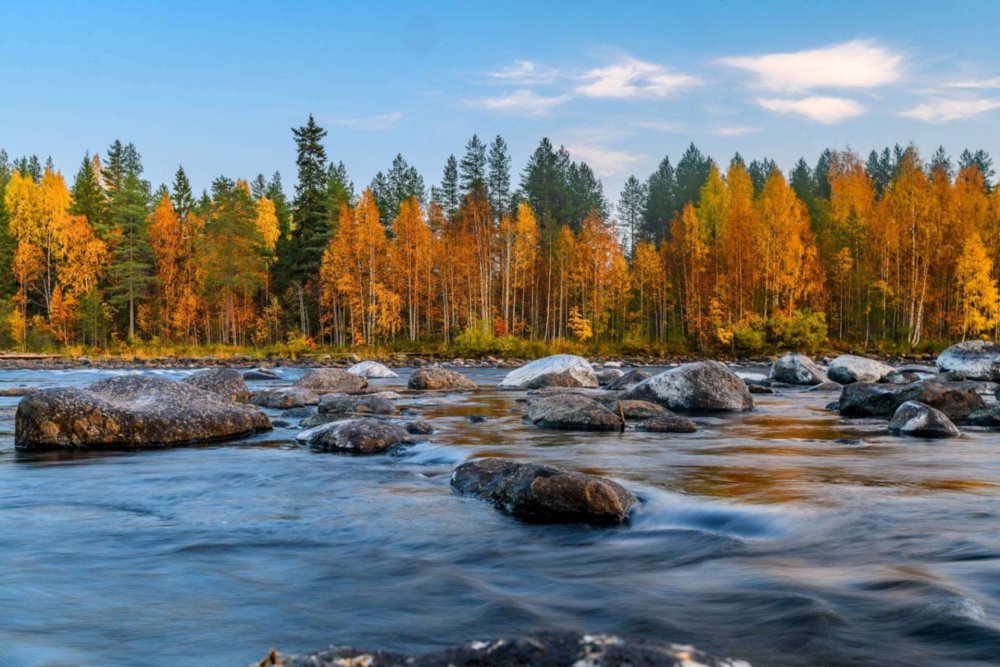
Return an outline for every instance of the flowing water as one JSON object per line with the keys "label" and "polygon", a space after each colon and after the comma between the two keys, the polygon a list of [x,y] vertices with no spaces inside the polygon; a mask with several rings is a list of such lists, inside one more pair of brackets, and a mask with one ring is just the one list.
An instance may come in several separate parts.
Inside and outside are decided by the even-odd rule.
{"label": "flowing water", "polygon": [[[274,646],[289,652],[316,650],[333,643],[421,652],[468,640],[548,630],[609,632],[694,643],[706,651],[748,659],[758,665],[983,665],[1000,663],[1000,433],[969,431],[957,440],[930,442],[890,437],[878,420],[844,420],[823,408],[835,395],[813,392],[755,396],[759,408],[750,414],[696,417],[698,434],[549,432],[521,424],[519,394],[493,390],[504,371],[485,369],[466,371],[485,388],[474,394],[404,398],[438,429],[430,440],[396,455],[361,457],[313,452],[295,445],[289,427],[230,444],[127,453],[25,455],[13,450],[13,397],[0,405],[0,665],[246,665]],[[525,523],[449,490],[449,476],[456,464],[479,456],[506,456],[556,464],[616,478],[642,499],[628,527],[610,529]],[[36,386],[82,385],[110,374],[108,370],[2,372],[0,382]],[[402,379],[372,381],[375,386],[406,386]]]}

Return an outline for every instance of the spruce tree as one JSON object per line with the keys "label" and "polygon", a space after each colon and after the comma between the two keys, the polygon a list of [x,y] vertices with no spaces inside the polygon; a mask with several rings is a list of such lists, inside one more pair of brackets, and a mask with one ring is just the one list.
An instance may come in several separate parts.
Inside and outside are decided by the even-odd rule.
{"label": "spruce tree", "polygon": [[171,199],[175,212],[179,218],[183,218],[187,216],[189,212],[193,210],[195,204],[190,183],[182,166],[179,166],[175,174],[174,181],[172,187],[172,194]]}
{"label": "spruce tree", "polygon": [[641,231],[642,215],[646,206],[647,192],[645,184],[642,183],[632,174],[626,181],[620,196],[618,206],[618,216],[623,228],[623,232],[627,237],[625,246],[629,252],[630,256],[634,256],[634,252],[636,244],[640,238]]}
{"label": "spruce tree", "polygon": [[459,165],[459,180],[463,196],[474,192],[485,194],[487,176],[486,171],[487,160],[486,155],[486,147],[475,133],[467,144],[465,153]]}
{"label": "spruce tree", "polygon": [[126,310],[128,338],[133,341],[136,336],[137,310],[139,303],[155,280],[152,275],[153,258],[148,236],[148,217],[149,185],[139,178],[139,174],[130,171],[126,173],[117,190],[112,194],[110,208],[111,226],[115,239],[109,271],[110,285],[110,304],[117,308]]}
{"label": "spruce tree", "polygon": [[445,213],[449,218],[453,218],[457,214],[460,202],[459,197],[458,163],[454,155],[449,155],[445,165],[440,189],[436,189],[432,197],[441,207]]}
{"label": "spruce tree", "polygon": [[511,175],[510,171],[511,161],[506,143],[501,136],[497,135],[490,147],[488,159],[488,186],[490,202],[494,217],[497,222],[504,216],[512,212],[511,201]]}
{"label": "spruce tree", "polygon": [[646,181],[646,203],[643,211],[641,235],[641,239],[658,243],[669,238],[670,224],[674,216],[679,210],[675,172],[669,157],[665,157]]}
{"label": "spruce tree", "polygon": [[327,131],[316,124],[314,117],[310,114],[306,125],[292,130],[297,148],[298,183],[296,184],[293,211],[294,228],[286,266],[288,280],[303,285],[318,274],[321,259],[331,232],[328,186],[327,155],[322,143]]}

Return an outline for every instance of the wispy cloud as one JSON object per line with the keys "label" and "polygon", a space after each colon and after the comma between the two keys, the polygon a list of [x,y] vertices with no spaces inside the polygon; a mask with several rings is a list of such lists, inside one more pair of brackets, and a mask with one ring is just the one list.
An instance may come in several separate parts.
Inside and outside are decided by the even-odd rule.
{"label": "wispy cloud", "polygon": [[721,126],[710,130],[710,133],[716,136],[725,137],[733,137],[742,136],[755,133],[760,132],[760,128],[744,126]]}
{"label": "wispy cloud", "polygon": [[899,115],[931,123],[941,123],[967,119],[976,117],[993,110],[1000,108],[1000,100],[996,99],[975,98],[971,99],[952,99],[938,98],[920,104],[913,108],[899,113]]}
{"label": "wispy cloud", "polygon": [[635,123],[635,126],[640,128],[662,132],[677,132],[682,131],[683,126],[680,122],[652,120],[650,121],[639,121]]}
{"label": "wispy cloud", "polygon": [[948,88],[963,89],[993,89],[1000,88],[1000,77],[994,77],[985,79],[973,79],[959,80],[945,83],[944,87]]}
{"label": "wispy cloud", "polygon": [[635,154],[630,151],[613,149],[602,146],[588,145],[570,145],[566,147],[573,159],[581,160],[590,166],[598,177],[609,177],[622,172],[630,165],[641,160],[643,156]]}
{"label": "wispy cloud", "polygon": [[903,74],[903,56],[869,40],[855,40],[816,49],[751,56],[730,57],[721,59],[719,63],[747,71],[756,75],[759,85],[773,90],[798,91],[827,87],[838,88],[872,88],[901,81]]}
{"label": "wispy cloud", "polygon": [[507,95],[467,101],[468,106],[514,115],[538,116],[547,113],[557,106],[561,105],[570,99],[569,95],[548,96],[542,96],[528,89],[519,89]]}
{"label": "wispy cloud", "polygon": [[865,111],[864,107],[856,101],[846,98],[823,96],[814,96],[798,99],[776,98],[759,99],[758,104],[764,108],[782,114],[791,114],[800,115],[822,124],[835,124],[860,115]]}
{"label": "wispy cloud", "polygon": [[580,78],[584,83],[577,87],[577,92],[586,96],[597,98],[630,99],[646,97],[665,97],[683,88],[699,84],[700,80],[694,76],[683,73],[672,72],[663,66],[629,57],[607,67],[591,69],[583,74]]}
{"label": "wispy cloud", "polygon": [[390,129],[396,126],[403,118],[403,114],[398,111],[394,111],[386,114],[363,117],[330,117],[327,119],[329,123],[354,129],[374,131]]}
{"label": "wispy cloud", "polygon": [[517,60],[505,67],[484,73],[487,77],[508,84],[524,86],[529,85],[550,84],[554,82],[560,73],[557,69],[527,60]]}

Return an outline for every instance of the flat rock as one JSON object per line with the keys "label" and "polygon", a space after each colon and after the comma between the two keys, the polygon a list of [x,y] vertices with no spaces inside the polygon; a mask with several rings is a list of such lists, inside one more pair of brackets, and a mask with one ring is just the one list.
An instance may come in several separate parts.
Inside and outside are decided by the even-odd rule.
{"label": "flat rock", "polygon": [[320,399],[318,406],[318,413],[356,413],[390,415],[399,413],[396,407],[389,399],[376,395],[325,394]]}
{"label": "flat rock", "polygon": [[420,390],[472,390],[477,388],[475,382],[458,372],[438,367],[423,367],[414,371],[410,376],[408,382],[408,388]]}
{"label": "flat rock", "polygon": [[199,443],[233,438],[272,429],[267,416],[255,407],[236,403],[220,395],[186,383],[150,375],[129,375],[108,378],[81,389],[43,389],[21,400],[15,416],[15,446],[20,449],[63,449],[136,448]]}
{"label": "flat rock", "polygon": [[256,368],[254,369],[249,369],[243,373],[244,380],[259,381],[267,381],[280,379],[280,375],[275,372],[268,369],[260,368]]}
{"label": "flat rock", "polygon": [[841,384],[849,384],[857,382],[866,382],[873,383],[887,375],[896,371],[893,367],[879,361],[854,355],[841,355],[832,360],[827,368],[827,374],[830,379]]}
{"label": "flat rock", "polygon": [[311,428],[298,434],[296,440],[320,451],[372,454],[382,453],[393,447],[408,442],[408,433],[404,428],[394,423],[376,418],[363,417],[332,422]]}
{"label": "flat rock", "polygon": [[620,523],[626,520],[636,500],[635,496],[618,484],[608,479],[572,471],[560,467],[498,458],[485,458],[464,463],[454,470],[451,480],[452,487],[460,493],[474,495],[491,502],[498,508],[513,515],[549,521],[580,521],[598,523]]}
{"label": "flat rock", "polygon": [[943,371],[957,371],[963,373],[968,379],[1000,381],[1000,343],[989,341],[976,340],[962,342],[945,349],[937,358],[937,366]]}
{"label": "flat rock", "polygon": [[796,385],[816,385],[828,381],[827,373],[819,365],[806,355],[795,353],[788,353],[773,363],[770,371],[769,378],[775,381]]}
{"label": "flat rock", "polygon": [[605,388],[610,390],[619,391],[629,388],[651,377],[654,374],[642,369],[633,369],[628,371],[621,377],[610,382]]}
{"label": "flat rock", "polygon": [[826,392],[839,391],[844,387],[835,381],[828,381],[808,387],[807,391],[814,392]]}
{"label": "flat rock", "polygon": [[242,374],[238,370],[227,368],[214,368],[197,372],[187,377],[182,381],[197,387],[220,395],[240,403],[250,403],[251,393],[247,387]]}
{"label": "flat rock", "polygon": [[754,402],[745,383],[724,364],[716,361],[699,361],[670,369],[643,381],[623,393],[622,400],[648,400],[664,406],[671,410],[686,412],[705,412],[748,411],[754,409]]}
{"label": "flat rock", "polygon": [[534,389],[547,386],[574,387],[599,387],[599,381],[590,363],[585,359],[576,355],[558,354],[539,359],[511,372],[496,386],[501,389]]}
{"label": "flat rock", "polygon": [[347,372],[362,377],[370,379],[379,378],[397,378],[399,375],[383,364],[375,361],[366,360],[356,364],[347,369]]}
{"label": "flat rock", "polygon": [[613,431],[622,429],[622,421],[616,413],[592,398],[578,394],[565,393],[533,398],[528,403],[524,412],[524,421],[542,428],[570,430]]}
{"label": "flat rock", "polygon": [[691,419],[674,415],[670,415],[648,419],[637,424],[636,429],[640,431],[664,433],[692,433],[698,430],[696,423]]}
{"label": "flat rock", "polygon": [[304,388],[319,394],[330,393],[358,393],[365,390],[368,385],[368,380],[341,369],[329,368],[317,368],[309,371],[293,384],[297,387]]}
{"label": "flat rock", "polygon": [[615,408],[620,409],[626,419],[639,420],[651,419],[661,417],[669,417],[674,415],[669,410],[658,404],[649,401],[639,400],[623,400],[616,403]]}
{"label": "flat rock", "polygon": [[963,419],[972,411],[985,405],[983,399],[973,390],[967,388],[955,387],[931,381],[922,381],[904,385],[878,383],[855,383],[845,386],[841,394],[838,406],[841,415],[890,417],[906,401],[916,401],[937,409],[953,420]]}
{"label": "flat rock", "polygon": [[252,397],[252,403],[264,407],[280,409],[317,405],[320,399],[320,395],[311,390],[295,386],[289,386],[255,392]]}
{"label": "flat rock", "polygon": [[889,431],[894,434],[926,438],[941,438],[952,437],[960,435],[960,431],[944,413],[932,407],[916,401],[906,401],[898,407],[889,423]]}

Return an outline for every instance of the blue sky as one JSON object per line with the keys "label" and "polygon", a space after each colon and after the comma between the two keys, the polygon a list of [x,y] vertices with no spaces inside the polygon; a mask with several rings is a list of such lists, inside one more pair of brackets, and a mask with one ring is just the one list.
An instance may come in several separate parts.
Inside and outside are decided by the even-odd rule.
{"label": "blue sky", "polygon": [[965,147],[986,149],[1000,158],[1000,59],[995,46],[1000,4],[905,2],[654,2],[342,3],[174,2],[32,3],[0,1],[0,144],[11,154],[51,155],[64,172],[72,175],[86,150],[103,152],[116,137],[137,144],[152,182],[168,181],[181,162],[199,190],[219,174],[246,178],[280,169],[289,191],[294,181],[294,148],[289,130],[312,113],[327,130],[328,155],[345,162],[356,185],[364,185],[399,152],[432,183],[438,181],[448,153],[459,154],[473,132],[490,139],[499,132],[507,139],[517,171],[543,135],[593,166],[613,202],[629,172],[644,178],[667,153],[675,161],[690,141],[724,162],[738,149],[746,158],[771,157],[787,171],[800,155],[813,162],[823,147],[869,149],[913,140],[927,156],[940,144],[956,155]]}

